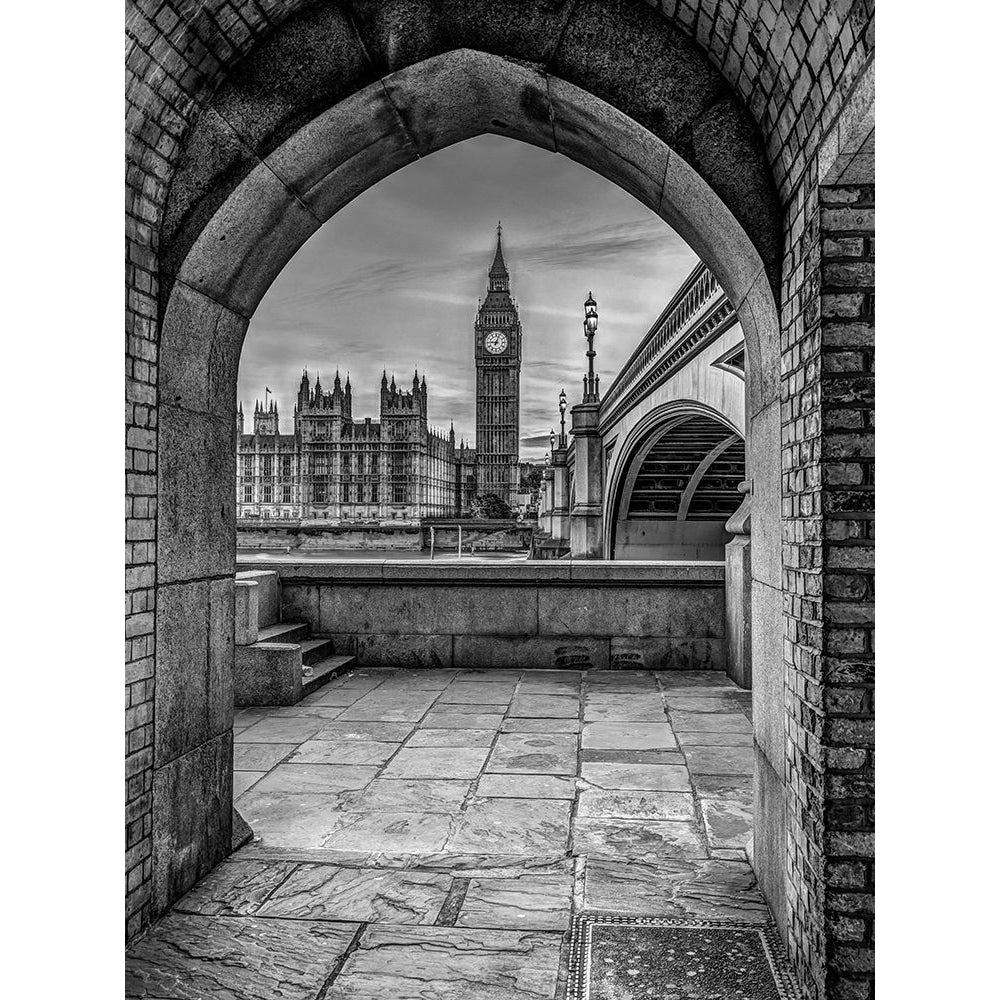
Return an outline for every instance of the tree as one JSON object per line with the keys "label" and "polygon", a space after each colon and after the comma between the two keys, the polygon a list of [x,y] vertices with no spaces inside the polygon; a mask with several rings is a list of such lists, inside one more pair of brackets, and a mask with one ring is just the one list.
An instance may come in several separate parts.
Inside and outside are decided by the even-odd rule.
{"label": "tree", "polygon": [[542,481],[543,469],[542,465],[529,465],[526,467],[522,463],[522,471],[520,479],[520,483],[522,491],[527,492],[533,492],[539,489]]}
{"label": "tree", "polygon": [[472,501],[472,509],[475,516],[484,519],[508,519],[512,518],[512,512],[508,504],[496,494],[492,493],[477,495]]}

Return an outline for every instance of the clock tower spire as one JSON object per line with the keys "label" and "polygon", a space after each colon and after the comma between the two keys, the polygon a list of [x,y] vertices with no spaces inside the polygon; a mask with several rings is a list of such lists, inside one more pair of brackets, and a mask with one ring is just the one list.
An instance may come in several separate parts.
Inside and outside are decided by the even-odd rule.
{"label": "clock tower spire", "polygon": [[516,304],[510,294],[510,276],[503,254],[502,224],[498,223],[495,255],[488,273],[488,293],[480,305],[475,324],[477,485],[479,494],[494,493],[511,506],[519,485],[519,417],[521,350],[521,327]]}

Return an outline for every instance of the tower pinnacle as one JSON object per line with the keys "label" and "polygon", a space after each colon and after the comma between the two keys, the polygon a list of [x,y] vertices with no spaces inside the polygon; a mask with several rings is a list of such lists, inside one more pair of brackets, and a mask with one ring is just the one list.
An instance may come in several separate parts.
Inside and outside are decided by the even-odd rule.
{"label": "tower pinnacle", "polygon": [[489,272],[490,276],[500,276],[507,277],[508,273],[503,254],[502,245],[502,224],[498,221],[497,230],[497,245],[494,260]]}

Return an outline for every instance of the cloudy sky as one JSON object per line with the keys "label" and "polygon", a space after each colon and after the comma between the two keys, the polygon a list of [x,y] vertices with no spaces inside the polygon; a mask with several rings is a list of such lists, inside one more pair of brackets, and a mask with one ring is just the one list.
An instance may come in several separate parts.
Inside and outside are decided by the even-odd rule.
{"label": "cloudy sky", "polygon": [[408,385],[415,367],[428,378],[430,424],[446,430],[453,418],[458,437],[475,438],[473,330],[478,298],[485,295],[498,218],[503,221],[505,254],[523,329],[521,421],[523,458],[539,458],[547,452],[549,428],[558,422],[557,396],[565,386],[571,405],[579,400],[586,363],[582,323],[582,303],[592,289],[600,311],[596,364],[605,388],[697,259],[687,245],[651,211],[598,175],[564,157],[509,139],[484,136],[445,149],[402,169],[361,195],[329,221],[295,256],[265,295],[250,325],[240,365],[239,394],[250,425],[254,403],[268,385],[279,403],[282,433],[291,432],[294,400],[303,366],[331,389],[335,370],[351,375],[355,418],[378,417],[378,388],[383,368]]}

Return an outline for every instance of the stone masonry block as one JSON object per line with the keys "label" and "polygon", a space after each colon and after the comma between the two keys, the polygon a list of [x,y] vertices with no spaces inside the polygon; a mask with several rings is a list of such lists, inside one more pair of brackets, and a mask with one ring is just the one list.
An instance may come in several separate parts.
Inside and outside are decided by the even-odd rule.
{"label": "stone masonry block", "polygon": [[346,632],[380,634],[478,634],[531,635],[538,631],[538,617],[535,590],[523,587],[499,588],[454,585],[420,587],[387,585],[371,586],[358,584],[351,586],[333,586],[321,588],[319,604],[319,633]]}
{"label": "stone masonry block", "polygon": [[521,637],[467,635],[454,637],[454,666],[461,669],[607,669],[609,665],[609,644],[606,638],[590,635],[553,637],[545,636]]}
{"label": "stone masonry block", "polygon": [[266,628],[284,620],[295,621],[300,619],[283,616],[282,612],[283,592],[279,575],[274,570],[249,570],[236,573],[236,582],[253,582],[257,584],[257,601],[258,611],[257,624],[259,628]]}
{"label": "stone masonry block", "polygon": [[153,845],[153,885],[152,898],[154,915],[159,915],[229,853],[231,840],[232,804],[232,731],[219,735],[155,769],[153,783],[152,841]]}
{"label": "stone masonry block", "polygon": [[241,646],[236,649],[234,676],[234,697],[236,706],[241,707],[260,705],[295,705],[302,698],[302,663],[301,648],[298,644],[284,643],[259,643],[252,646]]}
{"label": "stone masonry block", "polygon": [[238,646],[248,646],[258,641],[258,592],[259,586],[256,580],[244,580],[236,579],[235,584],[235,641]]}
{"label": "stone masonry block", "polygon": [[724,587],[664,587],[632,588],[546,587],[538,591],[538,618],[541,634],[595,634],[612,636],[658,636],[723,638],[725,633],[724,614]]}
{"label": "stone masonry block", "polygon": [[157,682],[155,688],[155,734],[157,763],[167,762],[191,751],[208,738],[208,707],[209,587],[207,582],[164,585],[158,588],[157,633]]}
{"label": "stone masonry block", "polygon": [[232,417],[214,417],[173,406],[160,405],[160,446],[157,580],[163,584],[193,578],[232,576],[235,568],[235,424]]}
{"label": "stone masonry block", "polygon": [[610,639],[610,669],[626,670],[723,670],[725,666],[725,640],[718,637],[696,637],[617,636]]}

